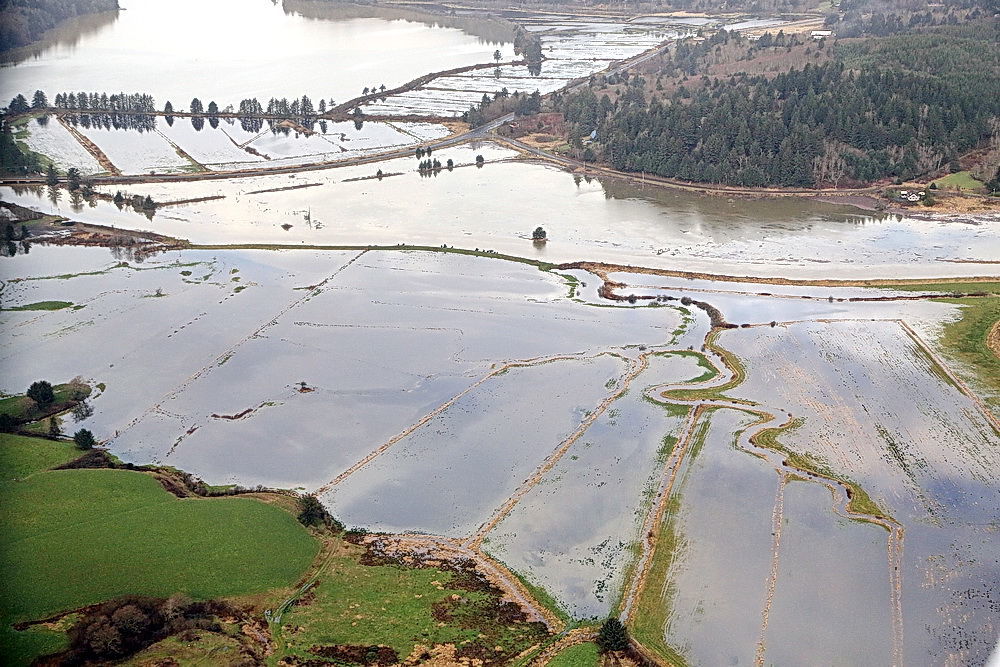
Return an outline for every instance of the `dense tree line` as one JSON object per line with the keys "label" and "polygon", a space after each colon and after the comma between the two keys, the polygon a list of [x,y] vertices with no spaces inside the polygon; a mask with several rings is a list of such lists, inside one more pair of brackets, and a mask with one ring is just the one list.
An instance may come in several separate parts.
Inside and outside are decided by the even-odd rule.
{"label": "dense tree line", "polygon": [[266,113],[270,115],[286,116],[292,118],[299,118],[312,117],[316,115],[316,110],[311,100],[306,94],[301,97],[290,101],[286,98],[277,99],[272,97],[268,103]]}
{"label": "dense tree line", "polygon": [[80,126],[86,129],[93,128],[97,129],[134,130],[141,132],[147,131],[151,132],[156,129],[156,116],[144,114],[106,113],[89,113],[87,114],[66,114],[62,116],[63,120],[75,126]]}
{"label": "dense tree line", "polygon": [[144,113],[156,111],[154,98],[146,93],[127,93],[121,92],[109,95],[105,93],[93,92],[89,93],[83,92],[73,93],[56,93],[53,104],[54,108],[69,110],[88,110],[105,111],[113,113]]}
{"label": "dense tree line", "polygon": [[994,37],[996,24],[985,27],[946,27],[929,34],[896,35],[885,43],[868,41],[852,46],[832,61],[789,71],[773,77],[747,75],[712,81],[692,92],[683,85],[665,97],[646,102],[641,86],[631,86],[613,103],[606,97],[599,100],[591,89],[556,99],[578,141],[597,129],[597,149],[614,168],[690,180],[749,186],[804,186],[868,182],[887,177],[910,178],[946,164],[991,136],[991,120],[1000,115],[1000,83]]}
{"label": "dense tree line", "polygon": [[64,20],[80,15],[119,9],[118,0],[0,0],[0,52],[27,45],[39,39],[45,31],[53,28]]}

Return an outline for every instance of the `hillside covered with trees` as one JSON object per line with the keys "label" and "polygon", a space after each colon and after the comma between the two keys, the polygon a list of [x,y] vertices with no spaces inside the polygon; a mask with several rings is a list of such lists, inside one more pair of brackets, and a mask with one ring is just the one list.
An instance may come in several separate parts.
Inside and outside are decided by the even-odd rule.
{"label": "hillside covered with trees", "polygon": [[[619,169],[695,181],[750,186],[850,185],[888,178],[908,179],[956,162],[958,157],[1000,133],[1000,66],[998,21],[990,19],[958,25],[940,25],[879,37],[843,40],[833,46],[778,33],[749,44],[741,35],[722,31],[702,42],[680,44],[655,73],[656,89],[639,72],[612,83],[615,101],[597,85],[555,99],[556,109],[563,111],[577,147],[595,129],[597,139],[585,152],[585,158],[600,158]],[[748,60],[797,50],[797,61],[780,73],[753,72]],[[727,49],[742,53],[735,66],[745,70],[720,76],[713,66]]]}
{"label": "hillside covered with trees", "polygon": [[81,15],[119,9],[118,0],[0,0],[0,52],[27,45],[39,39],[44,32],[53,28],[64,20]]}

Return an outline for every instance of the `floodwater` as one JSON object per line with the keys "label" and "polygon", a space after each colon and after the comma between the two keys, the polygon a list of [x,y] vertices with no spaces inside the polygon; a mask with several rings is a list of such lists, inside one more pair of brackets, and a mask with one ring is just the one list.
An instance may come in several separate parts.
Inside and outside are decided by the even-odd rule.
{"label": "floodwater", "polygon": [[506,61],[513,59],[512,34],[500,25],[487,29],[488,22],[451,22],[399,12],[386,19],[356,8],[342,13],[328,10],[308,11],[321,3],[298,2],[285,4],[263,0],[180,0],[168,3],[157,0],[121,0],[122,11],[62,28],[53,38],[0,67],[0,99],[8,100],[20,92],[29,98],[36,88],[45,91],[51,100],[56,93],[68,91],[147,92],[153,95],[160,109],[169,99],[177,110],[187,109],[192,98],[199,97],[206,106],[213,99],[222,108],[256,96],[265,105],[269,98],[310,96],[316,105],[321,98],[341,102],[361,94],[364,87],[385,85],[390,89],[429,72],[490,61],[498,48]]}
{"label": "floodwater", "polygon": [[633,380],[626,394],[616,400],[581,436],[536,486],[517,503],[513,510],[486,538],[483,548],[511,568],[545,589],[575,618],[606,617],[620,597],[625,571],[634,558],[633,546],[639,538],[651,494],[656,490],[664,461],[684,419],[684,411],[673,413],[644,399],[642,390],[649,385],[683,382],[699,376],[703,371],[691,356],[667,355],[651,357],[649,367]]}
{"label": "floodwater", "polygon": [[606,355],[597,358],[560,360],[525,368],[517,368],[488,380],[344,481],[322,498],[343,523],[381,532],[415,531],[458,537],[470,535],[489,517],[609,393],[608,384],[624,372],[623,360]]}
{"label": "floodwater", "polygon": [[[419,175],[414,157],[364,165],[278,176],[195,182],[133,185],[127,190],[165,202],[219,195],[220,199],[160,208],[152,220],[104,201],[75,213],[65,198],[53,205],[45,189],[0,188],[0,198],[88,222],[152,231],[201,243],[420,244],[490,249],[555,262],[589,260],[736,275],[847,278],[983,275],[993,273],[1000,256],[1000,226],[986,222],[949,220],[929,221],[891,215],[872,215],[829,204],[796,199],[730,200],[684,192],[633,186],[614,179],[588,179],[536,163],[490,163],[441,171],[432,177]],[[488,161],[513,157],[515,152],[487,142],[436,150],[433,157],[469,166],[479,154]],[[530,244],[531,231],[541,224],[550,238],[543,247]],[[318,184],[314,187],[273,192],[259,191],[304,184]],[[372,179],[377,168],[394,177]],[[111,195],[118,187],[104,188]]]}
{"label": "floodwater", "polygon": [[692,447],[673,491],[673,498],[680,500],[677,513],[667,518],[678,546],[664,585],[669,592],[663,602],[670,609],[664,634],[666,641],[693,665],[751,664],[761,629],[761,611],[764,605],[772,554],[771,518],[778,478],[776,471],[764,461],[734,447],[734,433],[757,420],[753,415],[724,408],[707,413],[703,417],[708,423],[700,449]]}
{"label": "floodwater", "polygon": [[[4,312],[2,326],[3,391],[18,392],[40,376],[62,382],[78,375],[107,387],[93,402],[95,413],[85,424],[118,455],[135,462],[163,461],[215,482],[315,489],[507,361],[568,354],[579,358],[562,367],[595,368],[595,398],[623,362],[607,354],[590,363],[582,359],[624,346],[667,344],[682,319],[676,309],[597,308],[571,300],[564,279],[524,265],[451,254],[411,252],[290,251],[172,252],[137,263],[99,249],[33,247],[30,254],[5,259],[1,266],[5,307],[58,299],[81,307],[72,310]],[[520,387],[507,393],[512,402],[533,394]],[[542,459],[559,442],[539,443]],[[503,407],[488,401],[484,413]]]}
{"label": "floodwater", "polygon": [[[859,483],[879,506],[903,525],[905,536],[901,560],[903,648],[907,663],[975,664],[984,660],[996,638],[995,611],[982,596],[983,587],[995,586],[1000,577],[995,548],[996,517],[1000,515],[999,469],[1000,435],[991,428],[983,409],[940,372],[897,320],[808,323],[727,332],[719,341],[747,362],[748,380],[730,393],[744,398],[768,396],[768,402],[805,419],[801,426],[781,436],[781,442],[794,451],[809,453],[831,469]],[[815,641],[834,642],[813,633]],[[843,555],[853,551],[844,541]]]}

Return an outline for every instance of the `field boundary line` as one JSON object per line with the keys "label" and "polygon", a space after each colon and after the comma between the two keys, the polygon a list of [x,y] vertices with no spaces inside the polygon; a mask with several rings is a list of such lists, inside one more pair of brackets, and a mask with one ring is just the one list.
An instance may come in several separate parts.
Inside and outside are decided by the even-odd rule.
{"label": "field boundary line", "polygon": [[153,413],[162,409],[161,404],[177,395],[186,389],[195,381],[218,366],[220,362],[233,356],[240,347],[268,328],[275,325],[281,317],[302,303],[316,295],[318,290],[330,281],[334,279],[368,251],[362,250],[322,281],[308,289],[303,296],[299,297],[283,307],[277,314],[270,317],[261,325],[213,358],[209,364],[205,365],[159,399],[156,403],[149,407],[115,433],[108,441],[113,441],[133,428]]}
{"label": "field boundary line", "polygon": [[631,383],[648,367],[648,358],[651,352],[645,352],[637,358],[630,361],[629,366],[622,375],[619,388],[613,393],[605,397],[598,406],[585,417],[574,431],[558,445],[555,449],[495,512],[467,541],[468,546],[478,549],[488,533],[494,529],[513,509],[520,500],[543,479],[546,474],[552,469],[571,447],[607,409],[615,401],[627,392]]}
{"label": "field boundary line", "polygon": [[601,355],[583,356],[576,354],[563,354],[520,361],[507,362],[495,368],[477,380],[457,394],[382,444],[377,447],[364,457],[339,474],[334,479],[318,488],[314,493],[318,496],[327,493],[350,476],[368,464],[400,441],[404,439],[445,411],[470,392],[482,385],[492,378],[499,376],[514,368],[529,367],[560,360],[581,359],[593,358]]}

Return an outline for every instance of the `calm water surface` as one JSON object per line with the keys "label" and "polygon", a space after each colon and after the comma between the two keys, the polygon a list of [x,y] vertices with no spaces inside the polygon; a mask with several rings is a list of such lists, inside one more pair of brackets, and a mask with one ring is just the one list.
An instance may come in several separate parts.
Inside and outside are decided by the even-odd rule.
{"label": "calm water surface", "polygon": [[505,60],[514,57],[510,33],[500,25],[481,20],[437,19],[413,14],[364,12],[363,8],[334,9],[321,2],[272,3],[265,0],[180,0],[168,3],[155,0],[121,0],[122,11],[92,16],[63,27],[38,46],[20,51],[0,69],[0,99],[8,100],[18,93],[28,95],[40,88],[51,97],[61,91],[139,91],[153,94],[160,108],[169,99],[177,109],[186,109],[193,97],[217,101],[221,109],[248,97],[299,97],[307,93],[316,104],[320,98],[341,102],[360,94],[365,87],[385,85],[392,88],[427,72],[492,61],[494,51],[499,48]]}

